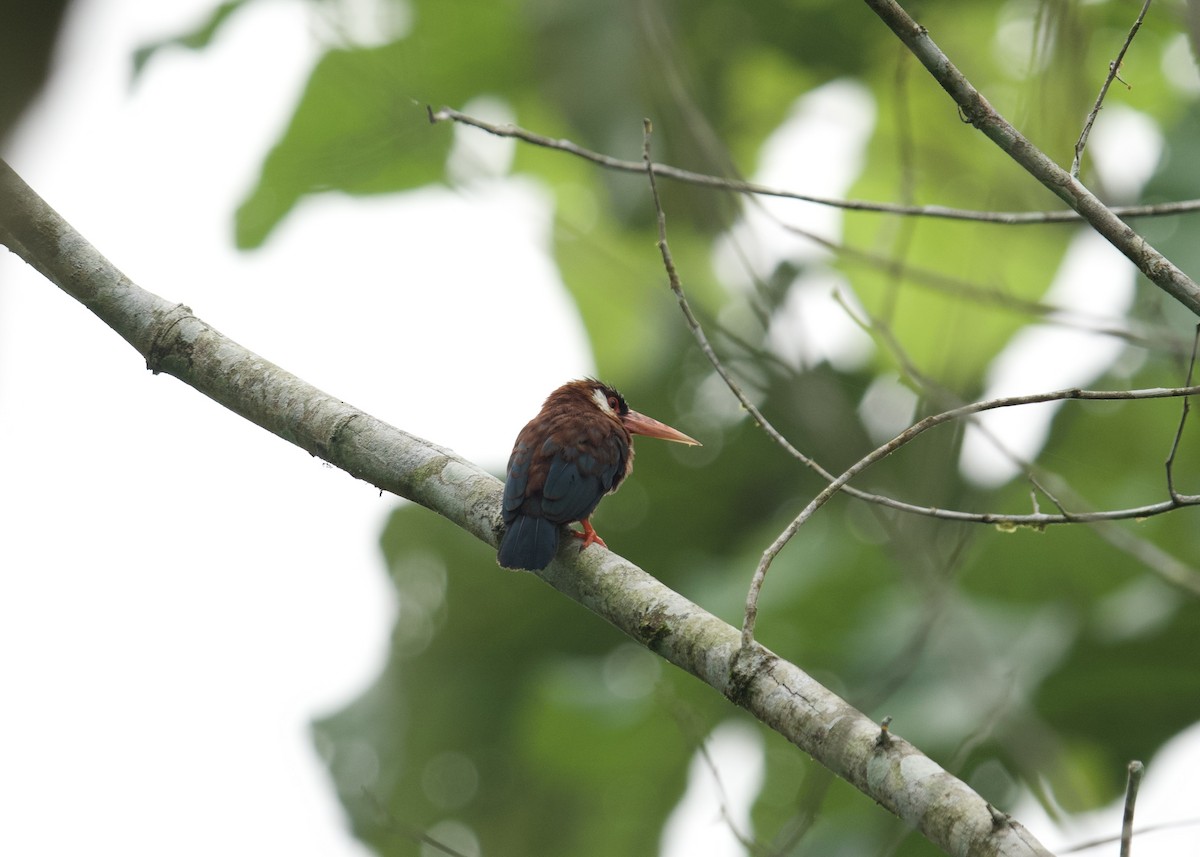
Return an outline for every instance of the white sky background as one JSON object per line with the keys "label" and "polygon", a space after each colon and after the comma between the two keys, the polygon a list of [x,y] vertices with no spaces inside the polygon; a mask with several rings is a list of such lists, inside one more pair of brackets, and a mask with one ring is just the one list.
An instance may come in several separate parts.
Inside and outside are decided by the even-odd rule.
{"label": "white sky background", "polygon": [[[174,379],[148,374],[140,357],[96,318],[5,251],[0,254],[0,494],[0,727],[5,737],[0,782],[0,854],[359,854],[307,736],[309,720],[346,703],[379,673],[391,627],[394,599],[376,545],[384,520],[397,502],[233,415]],[[220,331],[336,396],[499,471],[516,433],[554,385],[592,370],[580,323],[548,260],[549,210],[529,185],[480,186],[466,198],[445,192],[350,201],[330,196],[307,204],[256,254],[232,249],[232,210],[252,181],[263,153],[289,115],[317,52],[302,3],[256,3],[237,16],[209,50],[162,52],[130,91],[130,55],[135,46],[193,25],[215,5],[212,1],[83,0],[73,7],[52,86],[4,155],[31,185],[139,285],[191,308]],[[537,346],[560,356],[541,369],[502,337],[514,308],[533,305],[553,321]],[[507,362],[524,367],[520,378],[502,374]],[[273,45],[272,61],[261,62],[262,44]]]}
{"label": "white sky background", "polygon": [[[311,719],[345,704],[376,676],[384,658],[394,605],[375,540],[396,502],[233,415],[173,379],[149,375],[137,353],[82,308],[9,254],[0,250],[0,653],[0,728],[6,739],[0,778],[0,854],[359,854],[307,735]],[[214,0],[77,0],[60,46],[60,66],[49,90],[4,155],[27,181],[140,286],[188,305],[202,318],[244,345],[358,407],[500,471],[516,432],[554,385],[592,370],[581,327],[546,255],[550,216],[544,199],[527,182],[479,183],[459,194],[440,191],[353,201],[329,196],[305,203],[257,253],[232,250],[232,212],[291,110],[318,50],[303,5],[282,0],[251,5],[204,52],[163,51],[131,91],[129,58],[134,47],[191,26],[211,10]],[[549,318],[537,347],[560,355],[551,367],[518,357],[504,332],[534,304]],[[1150,766],[1138,816],[1182,817],[1165,803],[1183,788],[1156,788]],[[798,107],[801,120],[824,103],[818,94]],[[501,350],[522,376],[502,375]],[[261,62],[261,45],[270,42],[273,60]]]}

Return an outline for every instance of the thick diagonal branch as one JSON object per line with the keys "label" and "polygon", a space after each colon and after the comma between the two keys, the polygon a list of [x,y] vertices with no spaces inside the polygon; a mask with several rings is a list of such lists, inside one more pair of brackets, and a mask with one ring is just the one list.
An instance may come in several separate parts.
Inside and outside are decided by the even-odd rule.
{"label": "thick diagonal branch", "polygon": [[1119,218],[1082,184],[1035,146],[998,113],[937,46],[924,27],[920,25],[894,0],[866,0],[867,4],[895,33],[957,104],[964,117],[1042,184],[1088,221],[1092,227],[1135,264],[1148,278],[1194,313],[1200,315],[1200,286]]}

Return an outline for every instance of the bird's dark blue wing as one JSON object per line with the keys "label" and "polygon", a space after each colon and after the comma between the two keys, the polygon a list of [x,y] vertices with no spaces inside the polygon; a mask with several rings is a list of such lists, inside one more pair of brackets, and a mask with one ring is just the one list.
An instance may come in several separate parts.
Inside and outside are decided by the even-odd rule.
{"label": "bird's dark blue wing", "polygon": [[500,545],[497,558],[500,565],[507,568],[537,570],[545,568],[553,558],[559,541],[558,524],[543,517],[540,492],[530,489],[531,468],[534,458],[534,448],[529,442],[519,439],[509,459],[502,501],[501,514],[507,528]]}
{"label": "bird's dark blue wing", "polygon": [[518,442],[514,448],[507,466],[507,473],[502,502],[502,516],[506,524],[511,524],[525,502],[528,491],[532,451],[528,443]]}
{"label": "bird's dark blue wing", "polygon": [[612,434],[595,444],[588,445],[588,451],[582,451],[575,445],[559,447],[548,439],[542,451],[551,458],[542,492],[542,509],[547,517],[564,523],[584,519],[590,516],[604,495],[612,490],[618,473],[624,472],[628,449],[617,434]]}

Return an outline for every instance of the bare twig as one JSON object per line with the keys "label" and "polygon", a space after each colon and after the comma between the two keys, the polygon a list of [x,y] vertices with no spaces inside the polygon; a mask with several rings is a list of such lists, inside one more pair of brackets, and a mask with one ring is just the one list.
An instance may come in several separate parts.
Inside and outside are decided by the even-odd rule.
{"label": "bare twig", "polygon": [[1100,111],[1109,88],[1114,79],[1119,79],[1118,74],[1125,55],[1139,29],[1150,6],[1151,0],[1145,1],[1115,60],[1109,63],[1109,70],[1092,109],[1088,115],[1080,136],[1075,146],[1071,172],[1072,177],[1078,178],[1083,154],[1093,125]]}
{"label": "bare twig", "polygon": [[[1135,400],[1180,397],[1200,394],[1200,387],[1184,387],[1112,391],[1085,390],[1074,388],[1038,394],[998,398],[966,405],[924,418],[861,459],[831,482],[813,499],[764,552],[753,577],[747,599],[742,638],[744,647],[752,643],[759,596],[767,572],[773,560],[804,523],[851,479],[929,429],[953,420],[994,409],[1063,400]],[[1090,522],[1143,516],[1140,512],[1155,509],[1154,514],[1184,505],[1200,505],[1200,495],[1180,495],[1179,500],[1173,499],[1144,507],[1135,515],[1133,509],[1079,514],[1006,516],[1006,520],[998,522],[1009,528],[1019,525],[1039,528],[1049,523]]]}
{"label": "bare twig", "polygon": [[[780,197],[849,210],[1017,225],[1081,222],[1082,218],[1075,211],[989,212],[933,206],[913,206],[819,197],[753,183],[721,178],[683,170],[654,162],[651,167],[656,176],[734,193]],[[589,150],[568,140],[550,138],[511,124],[495,124],[443,106],[438,112],[428,111],[432,121],[451,121],[477,128],[488,133],[571,154],[608,169],[627,172],[646,172],[646,163],[623,160]],[[995,290],[987,290],[934,271],[905,266],[904,273],[914,283],[941,291],[966,293],[978,300],[987,301],[1006,308],[1064,320],[1061,309],[1043,303],[1023,299]],[[816,243],[848,259],[879,269],[891,270],[895,264],[878,256],[822,237],[796,226],[778,221],[781,227]],[[1070,322],[1096,332],[1124,339],[1139,346],[1162,345],[1162,337],[1123,329],[1114,322],[1073,313]],[[1186,214],[1200,211],[1200,199],[1152,205],[1115,206],[1110,209],[1114,214],[1129,218]]]}
{"label": "bare twig", "polygon": [[1031,492],[1035,508],[1035,511],[1039,511],[1037,507],[1036,492],[1040,491],[1060,512],[1065,515],[1069,514],[1063,504],[1035,475],[1031,473],[1028,477],[1035,490]]}
{"label": "bare twig", "polygon": [[1152,542],[1135,534],[1133,530],[1118,526],[1112,521],[1093,524],[1092,528],[1100,538],[1137,561],[1166,582],[1190,593],[1194,596],[1200,596],[1200,574],[1197,570]]}
{"label": "bare twig", "polygon": [[668,276],[670,287],[675,296],[689,328],[704,354],[738,401],[769,437],[800,461],[824,475],[825,471],[813,460],[794,447],[766,418],[752,402],[717,355],[689,304],[676,269],[666,236],[665,213],[662,207],[655,178],[656,171],[650,157],[650,145],[652,126],[649,119],[645,119],[643,141],[643,170],[648,178],[656,214],[658,234],[658,245]]}
{"label": "bare twig", "polygon": [[1144,766],[1142,762],[1134,760],[1128,764],[1128,780],[1122,827],[1120,857],[1130,857],[1133,831],[1133,820],[1137,795],[1144,772]]}
{"label": "bare twig", "polygon": [[879,254],[866,251],[826,238],[801,227],[775,219],[780,228],[828,250],[846,261],[890,274],[903,275],[905,281],[929,291],[960,297],[1013,312],[1030,314],[1049,324],[1067,326],[1118,339],[1141,347],[1184,354],[1186,346],[1169,331],[1158,329],[1138,330],[1125,321],[1086,313],[1016,296],[1000,289],[983,286],[930,269],[897,262]]}
{"label": "bare twig", "polygon": [[[1200,818],[1192,818],[1141,826],[1133,830],[1133,835],[1141,836],[1158,831],[1190,826],[1200,825]],[[1117,834],[1089,840],[1060,850],[1062,854],[1076,853],[1120,841],[1121,835]]]}
{"label": "bare twig", "polygon": [[[1190,409],[1190,398],[1184,398],[1180,420],[1169,454],[1165,463],[1167,487],[1169,495],[1173,498],[1179,496],[1174,483],[1174,463]],[[1191,385],[1197,354],[1197,347],[1200,343],[1200,323],[1196,328],[1186,381],[1186,385]]]}
{"label": "bare twig", "polygon": [[692,715],[692,709],[672,694],[663,700],[674,719],[678,728],[708,770],[714,784],[719,811],[731,834],[743,847],[748,854],[771,855],[777,853],[757,841],[753,836],[742,831],[737,826],[723,775],[709,751],[709,740],[712,736],[704,734],[702,728]]}
{"label": "bare twig", "polygon": [[751,836],[739,829],[730,807],[730,802],[721,773],[711,755],[706,740],[701,740],[698,745],[698,752],[709,771],[714,783],[717,794],[717,800],[721,817],[730,833],[748,854],[762,854],[769,852]]}
{"label": "bare twig", "polygon": [[887,747],[891,745],[892,738],[890,732],[890,726],[894,718],[891,715],[884,717],[880,724],[880,731],[875,743],[879,746]]}
{"label": "bare twig", "polygon": [[[1025,526],[1040,528],[1050,524],[1074,522],[1092,523],[1150,516],[1200,502],[1200,498],[1174,494],[1170,500],[1133,508],[1101,512],[1067,513],[1059,503],[1060,515],[1049,515],[1036,510],[1031,515],[1003,515],[992,513],[973,513],[919,506],[862,491],[845,483],[855,474],[843,474],[840,483],[814,460],[800,452],[775,428],[749,399],[715,352],[686,298],[666,239],[665,216],[657,191],[656,175],[686,180],[696,177],[653,163],[649,153],[650,127],[646,125],[641,166],[591,152],[568,141],[553,140],[510,126],[502,129],[447,109],[430,119],[449,119],[473,125],[504,136],[514,136],[534,144],[567,151],[605,166],[625,170],[637,169],[646,173],[650,182],[658,222],[659,244],[671,286],[690,329],[711,364],[740,403],[767,434],[791,455],[831,483],[809,515],[839,489],[857,498],[901,511],[952,520],[994,524],[1010,528]],[[743,644],[750,643],[757,610],[757,599],[767,567],[793,533],[786,533],[766,552],[752,582],[743,629]],[[697,183],[747,192],[762,192],[755,186],[743,183],[739,186],[707,177]],[[1192,589],[1188,569],[1176,569],[1177,563],[1172,563],[1172,579]],[[1103,398],[1122,398],[1120,394],[1105,394]],[[865,461],[864,467],[876,460]],[[890,450],[878,455],[885,457]]]}
{"label": "bare twig", "polygon": [[[1085,521],[1097,536],[1141,563],[1168,583],[1200,597],[1200,572],[1128,529],[1117,526],[1117,519]],[[1053,503],[1062,516],[1054,522],[1079,522],[1089,514],[1079,511],[1071,513],[1061,496],[1065,493],[1071,494],[1070,503],[1077,508],[1085,505],[1061,479],[1012,452],[980,422],[973,421],[977,429],[982,432],[995,447],[1025,472],[1032,485]],[[880,340],[902,367],[902,371],[936,401],[948,402],[953,406],[963,404],[927,377],[918,369],[887,327],[874,318],[860,319],[840,296],[834,296],[850,316],[868,332]],[[1014,529],[1019,523],[1004,516],[991,522],[1006,529]],[[1035,491],[1033,495],[1034,515],[1042,515]],[[1052,491],[1047,484],[1051,477],[1057,479],[1059,484]],[[933,516],[944,517],[947,510],[935,510]],[[851,494],[852,486],[846,485],[842,491]],[[1045,525],[1031,522],[1029,526],[1041,528]],[[1192,385],[1190,373],[1186,385]],[[1190,400],[1184,396],[1185,404]]]}
{"label": "bare twig", "polygon": [[381,799],[366,786],[361,786],[361,794],[377,818],[377,823],[383,830],[397,834],[416,844],[426,846],[450,857],[468,857],[464,853],[437,839],[423,830],[401,822],[383,803]]}
{"label": "bare twig", "polygon": [[924,27],[920,25],[894,0],[866,0],[867,4],[923,64],[938,83],[954,100],[964,118],[983,133],[1039,182],[1081,215],[1100,234],[1129,259],[1153,282],[1194,313],[1200,315],[1200,286],[1118,217],[1075,178],[1056,164],[996,111],[932,40]]}
{"label": "bare twig", "polygon": [[1100,522],[1153,516],[1186,506],[1200,504],[1200,496],[1180,495],[1158,503],[1117,510],[1069,513],[1060,507],[1060,514],[1041,513],[1023,514],[976,513],[922,506],[867,492],[847,484],[852,477],[930,428],[950,420],[996,408],[1068,399],[1135,399],[1186,396],[1200,391],[1200,387],[1118,391],[1088,391],[1075,388],[1049,393],[998,399],[966,405],[926,418],[861,460],[848,471],[837,477],[799,450],[773,426],[746,394],[717,354],[688,302],[666,236],[665,215],[657,189],[656,172],[650,154],[651,122],[644,119],[643,170],[647,176],[656,213],[659,247],[670,284],[689,328],[710,363],[739,402],[768,436],[791,455],[830,483],[765,552],[755,572],[748,595],[743,626],[743,645],[748,646],[753,640],[753,628],[757,614],[757,603],[766,572],[776,555],[808,518],[835,493],[840,490],[855,498],[904,512],[963,522],[992,524],[1009,529],[1028,527],[1039,529],[1052,524]]}
{"label": "bare twig", "polygon": [[[659,240],[658,244],[671,289],[675,296],[689,328],[705,356],[739,403],[770,438],[792,456],[827,480],[833,480],[833,475],[814,460],[792,445],[784,435],[777,430],[746,394],[715,351],[703,328],[692,310],[681,283],[666,236],[665,214],[658,192],[655,176],[657,171],[650,157],[650,143],[652,132],[651,120],[645,119],[644,123],[643,170],[648,177],[652,199],[655,208]],[[877,498],[886,505],[886,498]]]}
{"label": "bare twig", "polygon": [[[1055,223],[1078,224],[1084,219],[1075,211],[994,212],[939,206],[904,205],[860,200],[848,200],[812,195],[756,183],[724,178],[682,169],[655,162],[651,168],[657,176],[685,183],[733,193],[783,198],[847,210],[1019,226]],[[431,122],[449,121],[473,127],[496,136],[517,139],[535,146],[564,152],[618,172],[643,173],[646,168],[644,162],[620,159],[593,151],[566,139],[548,137],[509,123],[495,124],[448,107],[443,107],[436,111],[426,108]],[[1126,218],[1178,215],[1200,211],[1200,198],[1152,205],[1112,207],[1109,211]]]}

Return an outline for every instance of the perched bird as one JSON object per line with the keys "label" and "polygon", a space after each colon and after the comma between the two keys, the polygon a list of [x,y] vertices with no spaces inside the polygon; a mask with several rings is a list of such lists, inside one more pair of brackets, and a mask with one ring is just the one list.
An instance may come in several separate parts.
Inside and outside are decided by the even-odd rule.
{"label": "perched bird", "polygon": [[584,531],[569,531],[572,536],[582,539],[581,550],[594,543],[606,546],[588,521],[603,496],[615,492],[632,470],[634,453],[631,435],[636,434],[699,446],[699,442],[669,426],[631,410],[619,392],[598,380],[591,379],[568,382],[549,395],[538,414],[519,432],[508,465],[501,513],[507,528],[499,548],[498,563],[504,568],[538,570],[547,567],[556,553],[561,525],[581,521]]}

